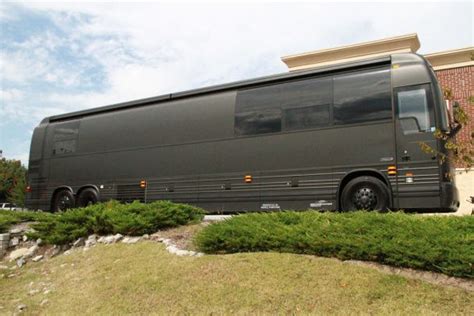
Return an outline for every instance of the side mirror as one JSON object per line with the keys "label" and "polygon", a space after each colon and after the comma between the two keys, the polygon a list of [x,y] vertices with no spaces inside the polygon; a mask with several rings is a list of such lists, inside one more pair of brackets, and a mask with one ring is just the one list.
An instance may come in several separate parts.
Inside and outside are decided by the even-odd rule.
{"label": "side mirror", "polygon": [[458,124],[460,123],[458,117],[458,115],[457,114],[460,108],[460,106],[459,102],[455,101],[453,104],[453,119],[454,123]]}

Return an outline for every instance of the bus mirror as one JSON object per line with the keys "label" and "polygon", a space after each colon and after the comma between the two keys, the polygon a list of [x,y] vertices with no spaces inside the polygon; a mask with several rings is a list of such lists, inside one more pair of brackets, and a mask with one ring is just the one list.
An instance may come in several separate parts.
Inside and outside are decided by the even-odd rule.
{"label": "bus mirror", "polygon": [[460,123],[458,119],[458,117],[456,113],[457,113],[460,107],[460,106],[459,102],[455,101],[453,104],[453,122],[457,124],[459,124]]}

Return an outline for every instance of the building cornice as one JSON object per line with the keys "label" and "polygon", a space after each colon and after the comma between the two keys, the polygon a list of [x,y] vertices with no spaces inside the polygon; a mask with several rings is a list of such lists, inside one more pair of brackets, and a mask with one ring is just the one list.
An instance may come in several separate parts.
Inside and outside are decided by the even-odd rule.
{"label": "building cornice", "polygon": [[474,47],[469,47],[465,48],[427,54],[423,56],[428,60],[435,70],[443,70],[462,67],[473,66],[474,64]]}
{"label": "building cornice", "polygon": [[298,70],[356,61],[364,59],[379,57],[389,55],[396,53],[409,52],[415,52],[420,48],[420,43],[417,34],[415,33],[395,37],[387,38],[380,40],[332,48],[285,56],[280,59],[287,65],[290,71]]}

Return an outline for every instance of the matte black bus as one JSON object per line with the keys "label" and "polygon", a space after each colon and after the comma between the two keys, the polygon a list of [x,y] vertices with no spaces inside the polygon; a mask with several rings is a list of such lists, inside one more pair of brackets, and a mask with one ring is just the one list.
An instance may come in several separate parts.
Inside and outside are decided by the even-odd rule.
{"label": "matte black bus", "polygon": [[421,151],[420,141],[444,152],[443,141],[432,136],[436,128],[449,133],[447,110],[435,74],[426,60],[415,54],[395,54],[387,57],[305,71],[283,74],[166,95],[45,118],[34,131],[30,151],[27,208],[55,211],[113,199],[125,202],[139,200],[146,202],[163,199],[194,204],[214,213],[290,209],[331,209],[343,210],[366,209],[409,209],[437,211],[455,211],[459,203],[449,161],[440,164],[436,157]]}

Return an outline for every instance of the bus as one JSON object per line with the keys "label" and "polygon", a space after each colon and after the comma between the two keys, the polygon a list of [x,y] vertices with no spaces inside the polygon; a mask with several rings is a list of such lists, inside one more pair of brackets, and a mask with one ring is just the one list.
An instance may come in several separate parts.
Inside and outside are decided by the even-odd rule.
{"label": "bus", "polygon": [[401,53],[389,56],[236,82],[47,117],[34,130],[30,150],[26,204],[29,209],[59,211],[114,199],[122,202],[166,200],[196,205],[211,213],[284,210],[381,210],[456,211],[459,201],[453,175],[453,167],[449,159],[440,163],[435,155],[425,153],[421,148],[421,142],[445,154],[444,141],[433,136],[436,129],[450,133],[447,107],[432,67],[421,55]]}

